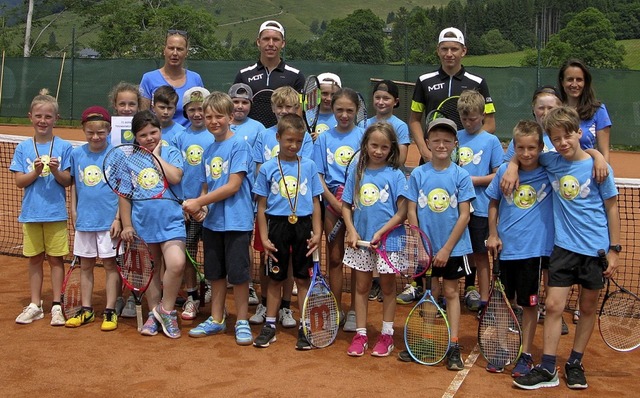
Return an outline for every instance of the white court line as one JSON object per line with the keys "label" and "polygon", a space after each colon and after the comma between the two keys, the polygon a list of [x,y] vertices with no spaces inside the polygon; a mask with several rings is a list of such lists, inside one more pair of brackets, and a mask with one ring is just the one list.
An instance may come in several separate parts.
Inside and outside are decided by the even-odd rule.
{"label": "white court line", "polygon": [[457,392],[461,386],[468,373],[475,363],[480,353],[479,345],[477,343],[473,350],[469,355],[464,364],[464,369],[461,371],[459,371],[452,381],[448,388],[443,395],[442,398],[452,398]]}

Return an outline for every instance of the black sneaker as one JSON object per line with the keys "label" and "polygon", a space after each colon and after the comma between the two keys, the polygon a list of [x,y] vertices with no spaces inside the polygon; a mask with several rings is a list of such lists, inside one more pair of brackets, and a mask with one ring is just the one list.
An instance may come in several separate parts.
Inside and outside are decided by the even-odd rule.
{"label": "black sneaker", "polygon": [[296,349],[299,350],[311,350],[312,346],[305,335],[302,328],[298,328],[298,337],[296,345]]}
{"label": "black sneaker", "polygon": [[565,335],[569,334],[569,331],[568,326],[564,320],[564,319],[565,318],[561,317],[562,322],[561,331],[561,335]]}
{"label": "black sneaker", "polygon": [[576,360],[571,363],[567,362],[565,365],[565,374],[566,382],[567,386],[571,389],[586,389],[588,386],[584,372],[584,368],[580,362]]}
{"label": "black sneaker", "polygon": [[398,358],[400,361],[407,362],[415,362],[412,356],[411,356],[407,350],[403,350],[398,353]]}
{"label": "black sneaker", "polygon": [[547,387],[555,387],[559,385],[558,373],[556,369],[551,373],[539,365],[531,370],[528,374],[515,378],[513,382],[514,385],[520,388],[528,390],[532,390]]}
{"label": "black sneaker", "polygon": [[254,347],[264,348],[268,347],[272,343],[276,341],[276,329],[267,324],[265,324],[262,328],[260,333],[253,343]]}
{"label": "black sneaker", "polygon": [[367,300],[372,301],[377,300],[378,297],[381,293],[381,288],[378,281],[374,279],[372,283],[371,289]]}
{"label": "black sneaker", "polygon": [[461,359],[460,346],[456,343],[451,346],[447,354],[447,362],[446,366],[448,370],[452,370],[459,371],[464,369],[464,365]]}

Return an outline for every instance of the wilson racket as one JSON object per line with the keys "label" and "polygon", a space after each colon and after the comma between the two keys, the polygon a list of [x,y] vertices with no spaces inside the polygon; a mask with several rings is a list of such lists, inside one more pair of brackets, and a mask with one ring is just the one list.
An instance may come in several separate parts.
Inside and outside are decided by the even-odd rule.
{"label": "wilson racket", "polygon": [[302,107],[302,112],[308,132],[312,135],[315,131],[319,115],[321,98],[322,97],[318,79],[315,75],[307,76],[301,97]]}
{"label": "wilson racket", "polygon": [[267,88],[254,93],[252,100],[252,105],[248,116],[262,123],[267,129],[277,123],[276,117],[272,110],[271,101],[271,96],[274,90],[269,88]]}
{"label": "wilson racket", "polygon": [[142,297],[149,286],[153,277],[154,268],[152,255],[146,243],[140,238],[135,236],[133,242],[128,242],[121,239],[117,245],[116,256],[120,258],[118,269],[124,283],[134,297],[136,308],[137,328],[140,332],[143,326],[142,317]]}
{"label": "wilson racket", "polygon": [[407,350],[413,359],[419,363],[427,365],[433,365],[437,364],[445,358],[450,346],[450,327],[445,312],[438,304],[431,291],[431,267],[426,273],[426,281],[425,292],[423,296],[410,312],[405,322],[404,335],[405,343]]}
{"label": "wilson racket", "polygon": [[[327,236],[328,241],[331,242],[336,239],[335,238],[344,224],[342,217],[341,209],[337,213],[330,205],[326,208],[338,217],[339,217],[336,223],[330,232]],[[345,168],[345,172],[344,183],[346,183],[349,173],[353,171],[353,167],[357,164],[359,158],[359,154],[360,150],[356,150],[349,160]],[[336,191],[335,195],[338,200],[342,201],[342,194],[344,189],[344,185],[340,185]]]}
{"label": "wilson racket", "polygon": [[[601,305],[598,320],[599,331],[605,343],[614,350],[622,352],[632,351],[640,346],[640,298],[625,288],[619,285],[612,277],[607,279],[607,286],[605,295]],[[605,251],[601,249],[597,252],[604,270],[608,267],[608,263]],[[610,286],[612,281],[618,290],[610,294]]]}
{"label": "wilson racket", "polygon": [[122,144],[113,148],[108,152],[103,161],[103,172],[107,183],[112,190],[120,196],[130,200],[140,200],[163,199],[172,200],[182,205],[183,200],[177,197],[166,178],[163,167],[157,157],[150,151],[145,148],[135,144]]}
{"label": "wilson racket", "polygon": [[81,267],[79,258],[75,255],[63,281],[61,303],[64,315],[67,320],[77,315],[81,310],[82,305],[81,298]]}
{"label": "wilson racket", "polygon": [[498,368],[502,368],[516,361],[521,352],[522,346],[522,335],[519,323],[517,318],[511,307],[500,278],[500,270],[499,259],[495,259],[493,263],[493,283],[488,302],[481,316],[478,328],[478,343],[481,353],[488,362]]}
{"label": "wilson racket", "polygon": [[363,127],[364,128],[366,129],[367,117],[367,106],[366,102],[364,98],[360,92],[357,93],[359,102],[358,107],[358,111],[356,115],[356,119],[355,122],[356,126],[360,125],[361,122]]}
{"label": "wilson racket", "polygon": [[195,269],[196,277],[199,287],[200,307],[203,307],[205,303],[205,296],[207,287],[206,282],[205,276],[201,270],[203,269],[203,265],[196,261],[191,255],[188,250],[189,249],[185,250],[187,259],[193,267]]}
{"label": "wilson racket", "polygon": [[364,241],[358,241],[357,245],[362,248],[368,248],[376,251],[381,258],[386,262],[388,266],[398,274],[404,277],[413,279],[418,278],[425,274],[430,267],[433,254],[430,240],[419,227],[408,224],[399,224],[388,231],[382,236],[376,248],[372,248],[370,242]]}
{"label": "wilson racket", "polygon": [[312,278],[310,286],[304,301],[302,312],[302,317],[303,331],[310,344],[316,347],[321,348],[328,346],[335,340],[339,327],[339,314],[336,300],[331,290],[327,284],[320,269],[318,248],[313,253],[313,259]]}

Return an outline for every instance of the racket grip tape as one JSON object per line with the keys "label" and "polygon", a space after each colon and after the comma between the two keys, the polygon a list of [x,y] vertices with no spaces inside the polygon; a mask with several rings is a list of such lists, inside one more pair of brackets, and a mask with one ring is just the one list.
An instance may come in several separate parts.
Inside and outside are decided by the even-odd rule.
{"label": "racket grip tape", "polygon": [[608,267],[608,260],[606,256],[606,253],[604,249],[599,249],[597,253],[599,258],[600,264],[604,272]]}

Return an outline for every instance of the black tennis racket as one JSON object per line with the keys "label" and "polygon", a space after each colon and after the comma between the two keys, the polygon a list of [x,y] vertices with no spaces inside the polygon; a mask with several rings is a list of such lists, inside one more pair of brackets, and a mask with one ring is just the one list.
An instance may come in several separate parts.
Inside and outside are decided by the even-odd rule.
{"label": "black tennis racket", "polygon": [[366,129],[367,119],[368,118],[367,113],[367,105],[365,99],[362,94],[359,92],[357,93],[358,97],[358,110],[356,115],[355,124],[359,126],[362,122],[362,127]]}
{"label": "black tennis racket", "polygon": [[153,258],[147,245],[139,236],[134,236],[133,241],[128,242],[121,239],[117,245],[116,256],[120,258],[118,269],[124,283],[134,297],[136,308],[137,328],[140,332],[143,326],[142,317],[142,298],[149,286],[153,277],[154,269]]}
{"label": "black tennis racket", "polygon": [[[607,286],[605,295],[601,305],[598,320],[599,331],[605,343],[614,350],[622,352],[632,351],[640,346],[640,298],[625,288],[621,286],[611,277],[607,279]],[[605,250],[600,249],[598,253],[603,269],[606,270],[608,266]],[[612,281],[618,290],[610,294],[610,286]]]}
{"label": "black tennis racket", "polygon": [[311,283],[303,304],[302,317],[303,332],[311,345],[320,348],[330,345],[336,338],[339,327],[339,314],[336,300],[331,290],[327,284],[322,274],[320,269],[318,249],[313,252],[313,267]]}
{"label": "black tennis racket", "polygon": [[315,131],[319,115],[321,98],[322,96],[318,79],[315,75],[307,76],[301,97],[302,107],[302,112],[309,134],[313,135]]}
{"label": "black tennis racket", "polygon": [[196,261],[191,255],[188,249],[185,250],[187,258],[195,270],[196,274],[196,278],[198,282],[199,286],[200,305],[201,309],[205,303],[205,296],[207,287],[206,282],[205,276],[202,271],[203,265]]}
{"label": "black tennis racket", "polygon": [[64,315],[67,320],[77,315],[81,310],[82,305],[81,298],[81,265],[78,256],[74,256],[70,267],[65,276],[62,288],[61,304]]}
{"label": "black tennis racket", "polygon": [[271,97],[274,90],[270,88],[266,88],[255,93],[252,99],[252,105],[248,116],[262,123],[267,128],[273,126],[277,123],[277,119],[272,109],[271,102]]}

